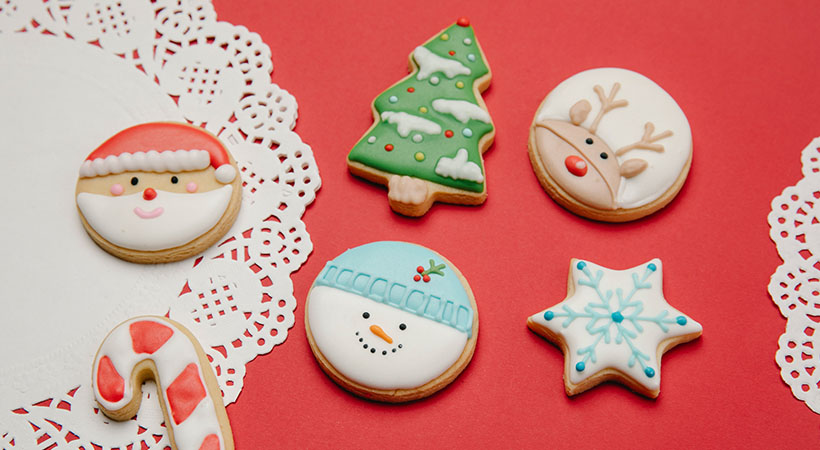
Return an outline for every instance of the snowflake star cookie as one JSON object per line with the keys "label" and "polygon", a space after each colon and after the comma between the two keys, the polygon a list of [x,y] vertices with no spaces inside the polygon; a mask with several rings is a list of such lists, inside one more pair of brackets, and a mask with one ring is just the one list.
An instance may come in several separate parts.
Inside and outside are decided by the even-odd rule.
{"label": "snowflake star cookie", "polygon": [[158,122],[138,125],[121,131],[110,138],[89,155],[81,167],[76,189],[76,203],[87,232],[100,247],[119,258],[138,263],[156,263],[177,261],[199,253],[213,244],[227,232],[237,216],[241,202],[241,181],[233,159],[219,139],[201,128],[181,123]]}
{"label": "snowflake star cookie", "polygon": [[562,82],[547,96],[539,107],[530,129],[529,142],[529,156],[538,179],[550,196],[562,206],[579,215],[597,220],[619,222],[634,220],[657,211],[669,203],[681,189],[689,171],[692,155],[692,139],[688,120],[673,98],[659,86],[643,75],[625,69],[601,68],[579,73]]}
{"label": "snowflake star cookie", "polygon": [[409,60],[412,73],[379,95],[372,103],[374,123],[348,154],[348,167],[353,174],[388,187],[388,202],[395,212],[409,216],[420,216],[426,213],[435,201],[462,204],[480,204],[487,198],[482,154],[493,142],[494,128],[481,94],[490,84],[491,73],[468,19],[462,18],[413,51]]}
{"label": "snowflake star cookie", "polygon": [[562,302],[528,318],[528,327],[561,347],[565,356],[564,382],[567,395],[575,395],[608,380],[615,380],[648,397],[656,398],[660,388],[660,362],[663,354],[676,345],[690,341],[701,336],[702,325],[667,304],[662,291],[662,265],[659,259],[625,270],[612,270],[589,262],[573,259],[571,263],[567,298]]}
{"label": "snowflake star cookie", "polygon": [[323,370],[342,387],[365,398],[388,402],[405,402],[429,396],[451,383],[462,371],[473,357],[478,331],[478,318],[475,300],[469,286],[458,270],[438,253],[414,244],[384,241],[367,244],[348,250],[328,263],[315,282],[308,296],[305,319],[308,339],[312,350]]}

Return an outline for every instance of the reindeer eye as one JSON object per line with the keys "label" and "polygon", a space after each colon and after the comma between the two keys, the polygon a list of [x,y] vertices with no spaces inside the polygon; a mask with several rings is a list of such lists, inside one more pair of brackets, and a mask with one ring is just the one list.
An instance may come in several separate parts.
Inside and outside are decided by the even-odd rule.
{"label": "reindeer eye", "polygon": [[591,145],[592,145],[594,141],[593,140],[592,138],[588,138],[585,140],[586,144]]}
{"label": "reindeer eye", "polygon": [[608,154],[604,152],[603,151],[600,155],[600,158],[606,160],[604,159],[608,159]]}

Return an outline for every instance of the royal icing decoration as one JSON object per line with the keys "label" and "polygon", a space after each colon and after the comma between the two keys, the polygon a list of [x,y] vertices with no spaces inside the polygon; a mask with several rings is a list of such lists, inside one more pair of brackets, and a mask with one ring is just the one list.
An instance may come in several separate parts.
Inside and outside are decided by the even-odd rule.
{"label": "royal icing decoration", "polygon": [[[489,69],[475,39],[473,29],[466,20],[454,24],[423,45],[416,48],[412,54],[413,72],[378,96],[372,104],[377,115],[375,123],[353,148],[348,157],[349,162],[358,163],[389,174],[412,177],[450,187],[476,193],[484,192],[483,162],[481,140],[495,130],[482,99],[477,94],[479,85],[483,89],[488,83]],[[443,175],[436,169],[442,157],[452,158],[459,149],[465,149],[468,161],[478,169],[478,176],[454,177]],[[471,59],[465,50],[466,40],[471,43],[470,48],[475,53]],[[460,131],[466,128],[471,129],[466,134]]]}
{"label": "royal icing decoration", "polygon": [[316,280],[309,295],[306,320],[318,351],[346,378],[368,387],[385,390],[417,388],[438,377],[458,361],[474,331],[474,311],[470,297],[455,270],[437,254],[423,247],[403,242],[375,242],[351,249],[329,262]]}
{"label": "royal icing decoration", "polygon": [[553,181],[574,199],[593,208],[611,211],[641,207],[658,199],[674,187],[681,188],[679,178],[688,172],[692,149],[692,140],[689,124],[683,112],[671,96],[651,80],[635,72],[614,68],[587,70],[571,77],[560,84],[547,96],[537,112],[531,133],[531,151],[538,157]]}
{"label": "royal icing decoration", "polygon": [[628,270],[612,270],[587,261],[573,260],[571,264],[569,296],[562,302],[530,317],[528,321],[529,327],[551,339],[565,342],[567,387],[577,385],[607,369],[613,369],[630,378],[656,396],[660,386],[660,357],[669,342],[681,343],[694,339],[701,334],[702,328],[700,324],[669,305],[664,298],[662,290],[662,265],[658,258]]}
{"label": "royal icing decoration", "polygon": [[[178,450],[194,449],[225,450],[233,449],[233,440],[221,397],[216,397],[209,392],[208,384],[217,382],[199,346],[179,324],[160,317],[138,317],[127,321],[114,328],[102,343],[93,365],[92,376],[94,394],[104,413],[115,418],[125,420],[130,419],[120,415],[135,412],[142,395],[140,386],[145,379],[153,379],[161,390],[162,407],[169,418],[164,424],[171,430],[172,442]],[[146,360],[151,363],[147,366],[143,364]]]}
{"label": "royal icing decoration", "polygon": [[[121,131],[109,139],[89,155],[81,167],[76,196],[77,206],[94,239],[110,252],[109,244],[126,251],[151,252],[175,251],[208,233],[224,220],[232,221],[237,211],[231,205],[239,202],[237,172],[225,147],[216,137],[197,127],[178,123],[159,122],[138,125]],[[188,256],[185,252],[177,252],[171,261]],[[211,239],[215,240],[221,235],[214,235]]]}

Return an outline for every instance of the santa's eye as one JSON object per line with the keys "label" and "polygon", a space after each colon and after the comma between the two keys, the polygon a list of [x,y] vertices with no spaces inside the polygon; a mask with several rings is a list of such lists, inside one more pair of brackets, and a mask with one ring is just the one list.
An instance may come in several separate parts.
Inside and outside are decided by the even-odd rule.
{"label": "santa's eye", "polygon": [[368,319],[370,317],[370,313],[368,312],[364,312],[362,315],[362,316],[364,319]]}
{"label": "santa's eye", "polygon": [[136,177],[132,177],[130,181],[131,185],[135,186],[139,183],[139,179]]}
{"label": "santa's eye", "polygon": [[603,151],[600,155],[600,158],[606,160],[604,159],[608,159],[608,154],[604,152]]}
{"label": "santa's eye", "polygon": [[594,143],[594,142],[592,138],[588,138],[585,140],[586,144],[591,145]]}
{"label": "santa's eye", "polygon": [[404,330],[407,328],[406,324],[402,323],[399,325],[399,329],[403,331]]}
{"label": "santa's eye", "polygon": [[172,184],[176,184],[180,181],[179,180],[177,176],[172,176],[170,181],[171,181]]}

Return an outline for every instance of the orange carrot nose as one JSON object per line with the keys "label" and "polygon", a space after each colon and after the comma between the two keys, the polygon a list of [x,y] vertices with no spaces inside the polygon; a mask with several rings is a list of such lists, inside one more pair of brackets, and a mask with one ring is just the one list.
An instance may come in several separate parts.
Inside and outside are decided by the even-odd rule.
{"label": "orange carrot nose", "polygon": [[377,325],[371,325],[370,327],[370,331],[374,334],[381,338],[389,344],[392,344],[393,342],[392,338],[384,332],[382,328]]}

